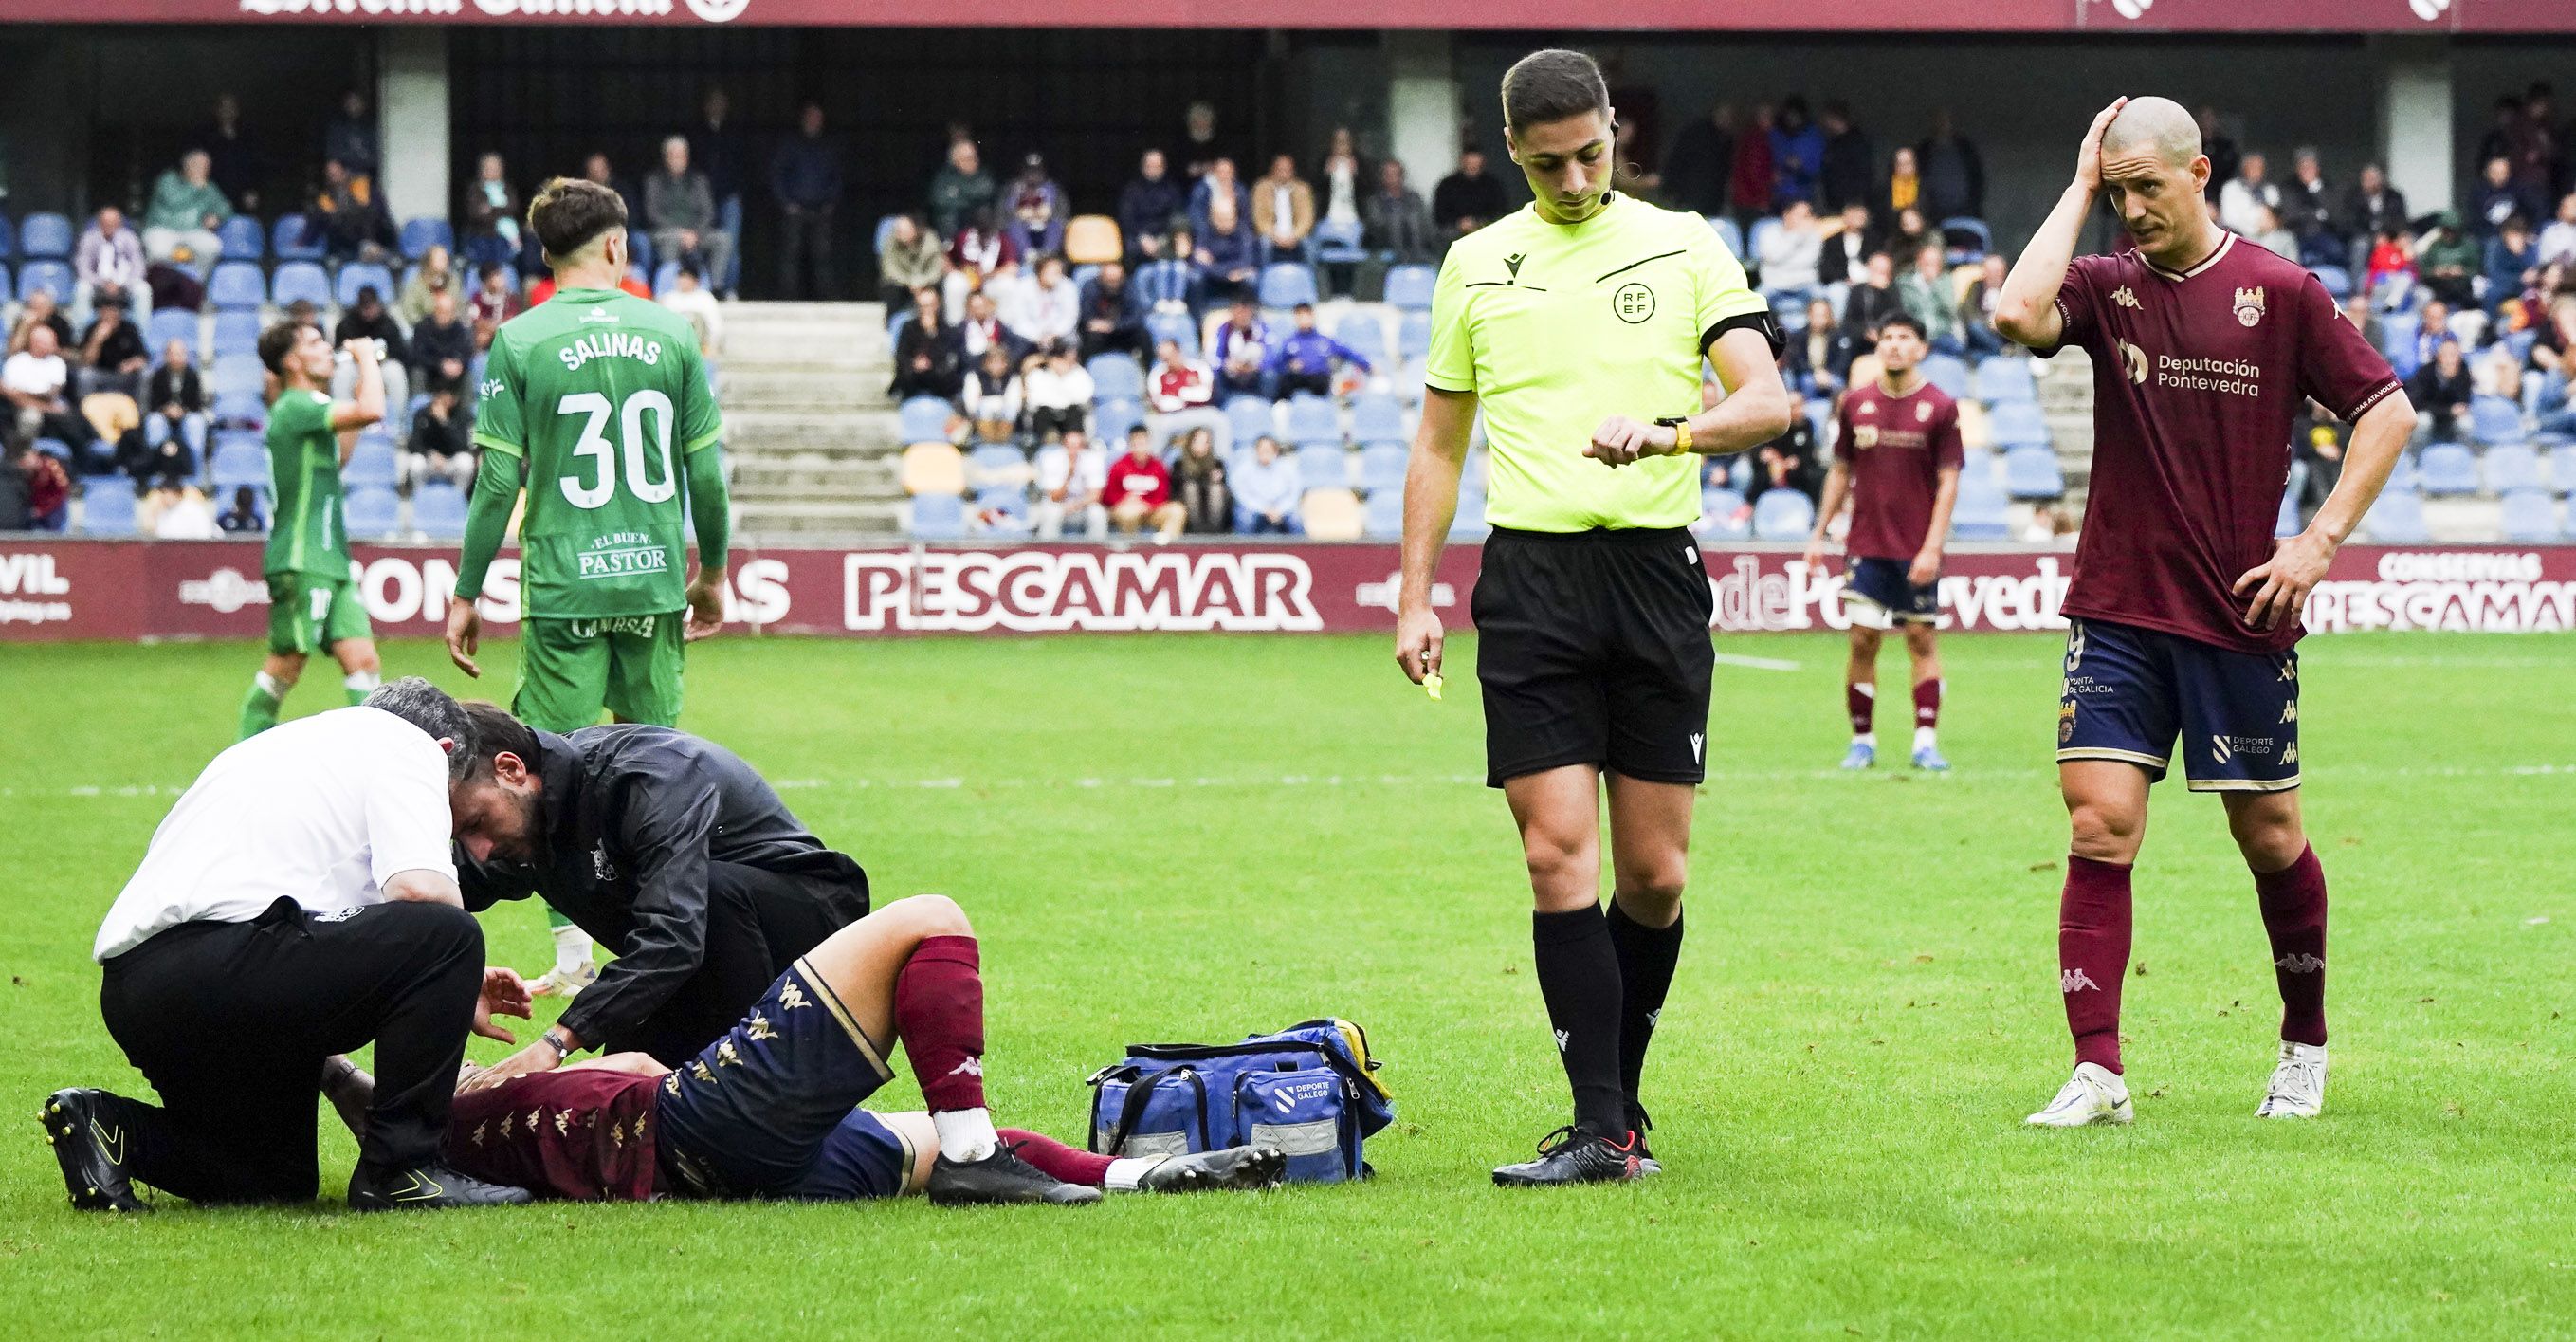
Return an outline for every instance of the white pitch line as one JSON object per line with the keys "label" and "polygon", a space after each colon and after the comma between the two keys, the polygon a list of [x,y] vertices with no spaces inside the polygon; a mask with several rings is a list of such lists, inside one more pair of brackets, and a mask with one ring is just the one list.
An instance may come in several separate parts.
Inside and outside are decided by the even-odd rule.
{"label": "white pitch line", "polygon": [[1797,661],[1746,656],[1724,653],[1714,654],[1715,663],[1753,669],[1784,672],[1794,672],[1801,669],[1802,664]]}

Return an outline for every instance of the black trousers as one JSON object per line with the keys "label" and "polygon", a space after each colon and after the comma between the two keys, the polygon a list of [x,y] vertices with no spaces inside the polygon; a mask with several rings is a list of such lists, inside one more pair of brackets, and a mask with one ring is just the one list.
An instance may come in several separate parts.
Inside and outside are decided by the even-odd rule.
{"label": "black trousers", "polygon": [[316,1127],[320,1069],[325,1058],[374,1042],[375,1098],[361,1146],[361,1164],[396,1170],[436,1160],[481,983],[484,945],[479,923],[461,908],[416,902],[391,902],[328,915],[309,914],[284,898],[248,923],[195,922],[164,931],[106,964],[100,1004],[107,1029],[160,1095],[160,1107],[121,1098],[112,1107],[130,1135],[130,1168],[142,1182],[199,1202],[308,1201],[318,1192]]}
{"label": "black trousers", "polygon": [[602,1044],[602,1053],[641,1051],[676,1069],[733,1027],[791,964],[835,932],[867,914],[870,902],[866,878],[856,863],[838,852],[825,852],[806,869],[786,873],[715,861],[708,866],[708,922],[700,967],[660,1007],[631,1029],[613,1033]]}
{"label": "black trousers", "polygon": [[[831,255],[833,224],[833,211],[808,209],[797,213],[782,213],[779,282],[779,299],[788,300],[803,298],[830,300],[838,297],[837,280]],[[810,291],[802,289],[806,257],[810,257],[813,283]]]}

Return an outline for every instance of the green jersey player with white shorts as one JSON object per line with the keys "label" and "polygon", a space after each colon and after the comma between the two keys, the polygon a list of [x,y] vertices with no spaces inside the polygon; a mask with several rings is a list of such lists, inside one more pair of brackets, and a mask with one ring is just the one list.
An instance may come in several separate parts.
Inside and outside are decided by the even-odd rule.
{"label": "green jersey player with white shorts", "polygon": [[[550,299],[503,324],[494,337],[479,392],[474,439],[484,454],[471,502],[447,633],[452,660],[476,677],[481,618],[475,606],[523,485],[520,672],[511,712],[540,730],[562,734],[597,723],[604,708],[618,720],[676,727],[683,702],[683,646],[721,628],[729,557],[729,506],[719,446],[722,426],[693,327],[684,316],[618,289],[628,263],[625,207],[615,192],[588,182],[556,179],[537,194],[527,212],[559,287]],[[557,965],[541,987],[569,995],[589,979],[590,940],[556,915]],[[693,523],[699,550],[699,573],[686,584],[686,533]]]}

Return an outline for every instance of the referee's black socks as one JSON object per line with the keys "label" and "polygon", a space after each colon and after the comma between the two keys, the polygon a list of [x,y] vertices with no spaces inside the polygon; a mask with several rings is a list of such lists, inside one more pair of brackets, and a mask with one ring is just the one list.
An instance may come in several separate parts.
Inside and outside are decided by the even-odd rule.
{"label": "referee's black socks", "polygon": [[1615,948],[1623,987],[1621,1026],[1620,1075],[1624,1095],[1631,1100],[1638,1098],[1644,1061],[1674,974],[1683,935],[1683,913],[1677,909],[1672,924],[1662,929],[1651,928],[1631,918],[1614,897],[1606,919],[1609,936]]}
{"label": "referee's black socks", "polygon": [[1622,994],[1621,960],[1608,923],[1598,905],[1560,913],[1534,912],[1532,928],[1537,976],[1573,1095],[1577,1125],[1605,1137],[1619,1138],[1627,1129],[1620,1078]]}

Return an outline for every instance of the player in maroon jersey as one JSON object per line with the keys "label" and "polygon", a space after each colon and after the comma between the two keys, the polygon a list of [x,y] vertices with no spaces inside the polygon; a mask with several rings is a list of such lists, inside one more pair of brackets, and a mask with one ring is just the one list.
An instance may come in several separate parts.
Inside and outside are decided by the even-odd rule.
{"label": "player in maroon jersey", "polygon": [[1938,752],[1935,731],[1944,683],[1934,635],[1940,616],[1936,585],[1963,458],[1956,402],[1920,376],[1919,365],[1929,348],[1921,324],[1899,313],[1884,320],[1876,347],[1883,371],[1877,382],[1850,390],[1839,413],[1836,449],[1805,559],[1810,572],[1821,570],[1829,525],[1849,496],[1853,515],[1844,543],[1848,560],[1843,600],[1851,619],[1845,702],[1855,736],[1842,768],[1865,769],[1875,762],[1876,661],[1884,631],[1901,626],[1909,656],[1915,721],[1912,764],[1934,772],[1950,767]]}
{"label": "player in maroon jersey", "polygon": [[[2193,117],[2167,98],[2119,99],[2095,118],[2080,148],[2075,178],[2013,268],[1999,300],[1995,329],[2044,357],[2078,344],[2093,360],[2096,442],[2087,510],[2065,610],[2071,623],[2058,728],[2061,786],[2073,830],[2060,922],[2060,986],[2078,1060],[2072,1079],[2029,1123],[2057,1127],[2129,1122],[2134,1115],[2120,1069],[2118,1008],[2131,939],[2131,868],[2141,844],[2150,784],[2165,776],[2179,741],[2189,789],[2218,792],[2256,888],[2284,1005],[2281,1049],[2259,1117],[2312,1117],[2321,1110],[2326,1070],[2324,995],[2326,883],[2303,831],[2299,801],[2297,653],[2303,602],[2385,483],[2415,419],[2392,371],[2306,270],[2218,227],[2204,199],[2210,171]],[[2274,540],[2295,414],[2309,398],[2355,424],[2343,475],[2305,532]],[[2134,245],[2113,255],[2073,257],[2078,235],[2104,190]]]}

